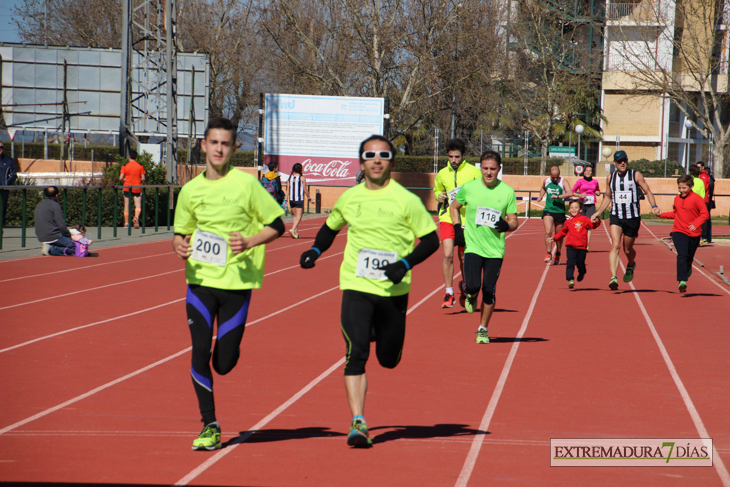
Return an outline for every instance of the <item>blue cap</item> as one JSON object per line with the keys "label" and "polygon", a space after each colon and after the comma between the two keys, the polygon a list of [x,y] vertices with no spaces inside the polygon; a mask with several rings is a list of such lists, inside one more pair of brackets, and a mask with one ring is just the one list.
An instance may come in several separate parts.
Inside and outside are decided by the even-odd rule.
{"label": "blue cap", "polygon": [[623,159],[627,159],[628,161],[628,157],[625,151],[621,150],[614,152],[614,161],[618,162],[619,161]]}

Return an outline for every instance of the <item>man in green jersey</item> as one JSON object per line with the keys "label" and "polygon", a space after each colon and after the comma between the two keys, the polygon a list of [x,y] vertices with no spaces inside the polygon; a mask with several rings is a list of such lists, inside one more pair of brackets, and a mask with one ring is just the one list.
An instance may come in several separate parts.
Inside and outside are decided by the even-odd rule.
{"label": "man in green jersey", "polygon": [[[440,233],[443,250],[442,270],[446,288],[446,292],[441,308],[452,308],[455,300],[452,286],[454,270],[454,252],[456,247],[461,272],[463,272],[463,248],[454,245],[453,223],[450,214],[449,207],[462,185],[467,182],[481,178],[480,171],[464,159],[465,143],[459,139],[453,139],[448,141],[446,146],[449,164],[438,172],[434,185],[434,195],[438,202],[438,209]],[[465,292],[463,288],[463,279],[459,282],[460,292],[460,305],[465,306]]]}
{"label": "man in green jersey", "polygon": [[[500,273],[505,251],[505,232],[515,231],[518,226],[516,198],[514,190],[497,177],[501,168],[501,157],[496,151],[486,151],[481,157],[481,168],[482,178],[463,185],[451,206],[451,214],[454,224],[457,246],[465,242],[464,272],[466,291],[466,308],[469,313],[473,313],[476,307],[478,292],[482,289],[482,299],[480,323],[477,333],[476,343],[489,343],[488,325],[495,306],[496,285]],[[465,221],[460,221],[460,209],[466,207]]]}
{"label": "man in green jersey", "polygon": [[230,169],[229,159],[234,150],[236,129],[229,120],[224,118],[213,118],[208,124],[201,147],[206,154],[206,170],[182,187],[175,214],[175,234],[172,241],[174,251],[185,263],[188,287],[186,299],[187,318],[192,340],[192,361],[191,374],[204,427],[198,438],[193,443],[193,450],[213,450],[221,448],[221,429],[216,419],[213,392],[213,379],[210,365],[213,322],[217,319],[217,337],[212,356],[213,367],[218,374],[225,375],[231,371],[238,361],[252,290],[262,287],[264,260],[264,245],[279,237],[286,230],[280,217],[285,213],[255,177],[237,169]]}
{"label": "man in green jersey", "polygon": [[[376,342],[376,353],[379,363],[386,368],[395,368],[401,359],[405,335],[405,322],[411,277],[410,269],[427,258],[438,249],[438,238],[434,221],[418,197],[390,178],[391,171],[395,164],[395,151],[391,141],[375,134],[361,143],[359,151],[361,168],[366,181],[348,190],[338,199],[330,215],[317,234],[313,247],[301,255],[300,264],[304,269],[314,267],[316,259],[330,247],[338,232],[348,224],[347,242],[340,270],[340,287],[343,291],[341,314],[341,329],[346,343],[345,386],[349,405],[353,417],[347,443],[355,447],[368,447],[372,445],[363,415],[367,385],[365,366],[369,356],[371,340]],[[414,249],[415,238],[421,239]]]}
{"label": "man in green jersey", "polygon": [[[549,263],[552,258],[552,237],[562,229],[566,220],[565,209],[565,200],[572,198],[573,195],[571,187],[567,180],[560,176],[560,170],[556,165],[550,168],[550,176],[544,180],[541,186],[538,201],[542,201],[542,198],[546,196],[546,201],[542,217],[545,230],[545,243],[547,252],[544,261]],[[557,266],[560,262],[562,241],[555,242],[556,247],[555,258],[553,264]]]}

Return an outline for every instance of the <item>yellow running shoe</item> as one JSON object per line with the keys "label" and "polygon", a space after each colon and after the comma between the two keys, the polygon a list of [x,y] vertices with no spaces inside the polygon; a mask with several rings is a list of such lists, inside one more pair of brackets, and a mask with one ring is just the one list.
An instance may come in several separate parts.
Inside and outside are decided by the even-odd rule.
{"label": "yellow running shoe", "polygon": [[194,440],[192,448],[195,451],[204,450],[211,451],[222,448],[221,439],[221,429],[217,423],[212,423],[205,426],[197,439]]}

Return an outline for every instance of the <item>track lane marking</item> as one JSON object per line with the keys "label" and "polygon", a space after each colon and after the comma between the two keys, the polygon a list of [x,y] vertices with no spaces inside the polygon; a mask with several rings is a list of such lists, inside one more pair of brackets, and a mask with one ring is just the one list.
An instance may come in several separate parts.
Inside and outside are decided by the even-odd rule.
{"label": "track lane marking", "polygon": [[[192,350],[191,346],[145,367],[96,388],[90,391],[50,408],[30,417],[0,429],[0,435],[1,435],[54,412],[91,396],[128,379],[132,378],[153,368],[176,358]],[[275,312],[244,325],[248,327],[289,310],[339,288],[338,285]],[[177,301],[185,300],[184,298]]]}
{"label": "track lane marking", "polygon": [[[183,486],[188,484],[247,440],[256,432],[260,430],[300,398],[342,365],[345,361],[345,357],[343,357],[317,377],[246,432],[217,453],[212,456],[173,485],[176,486]],[[445,288],[445,283],[430,293],[407,311],[407,316],[439,291]],[[459,277],[460,273],[454,277]]]}
{"label": "track lane marking", "polygon": [[[629,285],[645,320],[656,343],[667,367],[694,424],[700,438],[710,438],[702,420],[669,355],[638,293],[632,281]],[[725,487],[730,487],[730,476],[716,448],[713,443],[713,464],[722,482]],[[619,258],[619,263],[622,270],[625,274],[626,269],[622,260]],[[604,230],[611,242],[610,234],[604,225]]]}
{"label": "track lane marking", "polygon": [[[4,349],[0,349],[0,353],[2,353],[51,338],[94,326],[144,313],[150,311],[166,306],[174,304],[184,300],[187,298],[182,298],[131,313],[115,317],[89,324],[62,331],[27,341]],[[299,267],[299,264],[267,273],[264,277],[268,276],[287,270]],[[341,252],[318,259],[319,260],[325,260],[332,257],[343,254],[345,252]]]}

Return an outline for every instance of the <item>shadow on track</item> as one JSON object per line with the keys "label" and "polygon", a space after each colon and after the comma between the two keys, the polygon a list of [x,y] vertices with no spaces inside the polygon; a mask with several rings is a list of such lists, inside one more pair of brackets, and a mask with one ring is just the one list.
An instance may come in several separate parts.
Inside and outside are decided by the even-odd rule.
{"label": "shadow on track", "polygon": [[506,343],[523,342],[527,343],[536,342],[545,342],[550,340],[548,339],[537,337],[523,337],[518,339],[517,337],[490,337],[490,343]]}
{"label": "shadow on track", "polygon": [[224,443],[223,448],[240,442],[244,437],[246,443],[261,443],[301,439],[318,438],[343,437],[347,434],[340,432],[330,431],[329,428],[319,427],[307,427],[295,429],[267,429],[256,431],[251,434],[247,431],[239,432],[239,436],[231,439]]}
{"label": "shadow on track", "polygon": [[373,444],[402,439],[421,439],[438,438],[467,437],[477,435],[489,434],[489,432],[468,428],[467,425],[459,424],[437,424],[432,426],[418,426],[414,425],[404,426],[381,426],[370,429],[371,434],[377,430],[389,430],[372,438]]}

